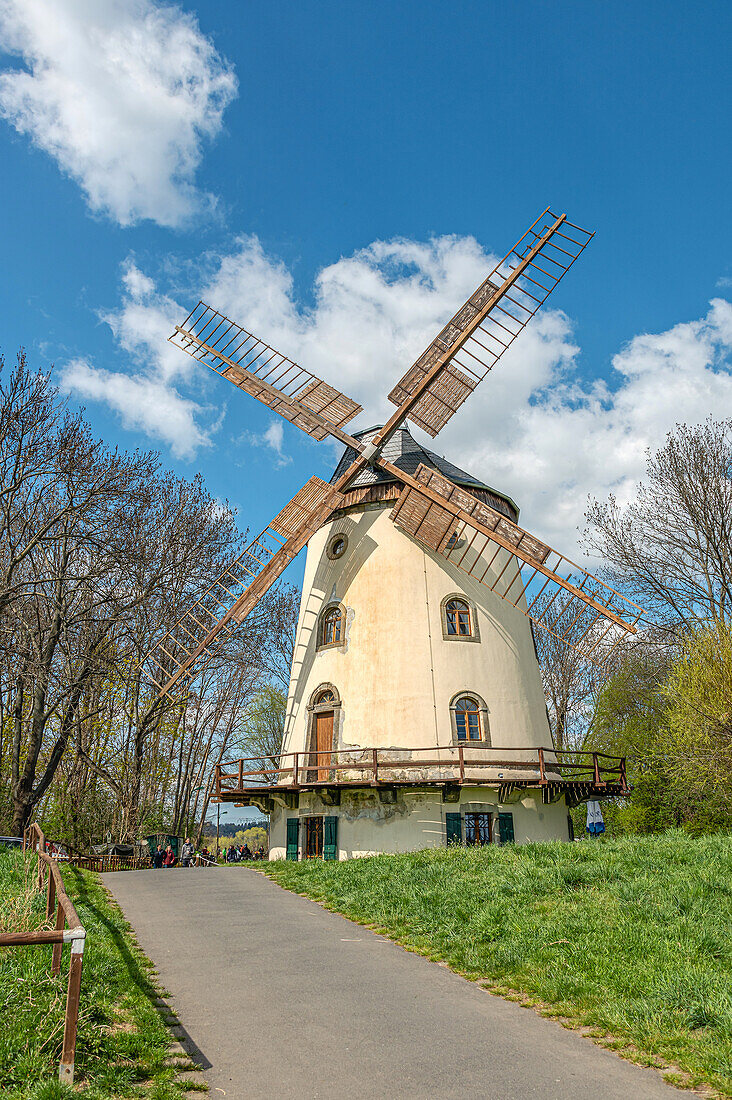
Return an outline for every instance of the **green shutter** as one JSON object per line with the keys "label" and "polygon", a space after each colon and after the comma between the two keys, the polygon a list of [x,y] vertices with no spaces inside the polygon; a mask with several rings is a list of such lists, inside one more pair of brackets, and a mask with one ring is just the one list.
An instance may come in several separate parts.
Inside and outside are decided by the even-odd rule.
{"label": "green shutter", "polygon": [[337,833],[338,818],[335,816],[326,816],[324,819],[324,842],[323,855],[325,860],[338,860]]}
{"label": "green shutter", "polygon": [[499,815],[499,831],[500,843],[503,844],[514,842],[514,833],[513,814],[509,812],[503,813],[502,811]]}
{"label": "green shutter", "polygon": [[462,842],[462,832],[461,813],[449,812],[445,814],[446,826],[446,841],[448,845],[456,843],[459,844]]}
{"label": "green shutter", "polygon": [[299,818],[287,818],[287,835],[286,860],[298,861],[298,842]]}

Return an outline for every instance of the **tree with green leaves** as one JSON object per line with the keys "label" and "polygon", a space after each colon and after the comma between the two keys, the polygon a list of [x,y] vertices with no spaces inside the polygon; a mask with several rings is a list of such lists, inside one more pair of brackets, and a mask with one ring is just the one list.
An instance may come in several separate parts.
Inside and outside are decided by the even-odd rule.
{"label": "tree with green leaves", "polygon": [[676,803],[702,827],[728,826],[732,818],[732,623],[718,621],[711,626],[693,631],[684,640],[680,656],[673,664],[663,686],[666,708],[663,739]]}
{"label": "tree with green leaves", "polygon": [[243,756],[255,758],[259,761],[262,767],[270,768],[278,766],[284,735],[287,696],[277,687],[267,684],[254,697],[245,714],[240,735],[237,744]]}

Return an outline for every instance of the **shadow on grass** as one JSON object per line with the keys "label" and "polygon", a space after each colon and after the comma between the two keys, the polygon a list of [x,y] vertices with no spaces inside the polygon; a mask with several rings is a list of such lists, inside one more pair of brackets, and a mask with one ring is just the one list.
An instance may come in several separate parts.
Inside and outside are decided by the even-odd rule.
{"label": "shadow on grass", "polygon": [[[105,927],[121,958],[133,983],[151,1004],[170,1032],[170,1026],[166,1018],[175,1015],[164,999],[160,997],[158,990],[131,950],[124,934],[103,909],[99,908],[89,894],[84,876],[78,872],[76,868],[67,869],[73,874],[75,898]],[[184,1048],[188,1056],[198,1069],[204,1070],[213,1067],[211,1062],[176,1018],[175,1032],[173,1036]],[[110,892],[109,903],[117,907],[125,920],[123,911]]]}

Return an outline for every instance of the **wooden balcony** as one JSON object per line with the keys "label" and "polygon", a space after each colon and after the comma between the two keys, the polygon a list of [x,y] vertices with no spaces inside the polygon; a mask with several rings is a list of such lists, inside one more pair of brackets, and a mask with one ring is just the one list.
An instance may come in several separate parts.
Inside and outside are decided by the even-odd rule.
{"label": "wooden balcony", "polygon": [[394,748],[362,748],[322,752],[289,753],[270,759],[251,757],[221,764],[216,767],[216,796],[219,801],[246,804],[271,796],[290,796],[299,791],[322,790],[331,793],[350,788],[439,787],[453,792],[463,786],[485,786],[498,789],[501,801],[507,801],[520,790],[541,789],[544,802],[554,802],[564,794],[570,806],[594,798],[628,795],[625,758],[598,752],[558,751],[552,748],[509,749],[466,742],[447,746],[418,749]]}

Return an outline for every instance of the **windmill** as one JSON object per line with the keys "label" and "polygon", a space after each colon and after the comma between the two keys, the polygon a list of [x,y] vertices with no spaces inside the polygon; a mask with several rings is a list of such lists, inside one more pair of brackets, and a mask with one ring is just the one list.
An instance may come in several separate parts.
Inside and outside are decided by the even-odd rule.
{"label": "windmill", "polygon": [[[606,661],[623,640],[635,632],[641,609],[506,516],[425,463],[410,474],[392,464],[383,452],[407,419],[435,438],[519,335],[594,236],[547,208],[496,266],[387,395],[397,409],[383,426],[365,442],[344,429],[362,408],[357,403],[201,300],[175,330],[170,341],[318,441],[334,438],[351,450],[353,458],[332,484],[313,476],[156,644],[144,659],[151,679],[161,696],[181,694],[206,666],[224,641],[246,618],[312,536],[342,504],[349,489],[368,466],[392,474],[403,487],[390,516],[396,527],[530,618],[534,624],[579,649],[590,659]],[[500,571],[485,566],[500,557],[505,563]]]}

